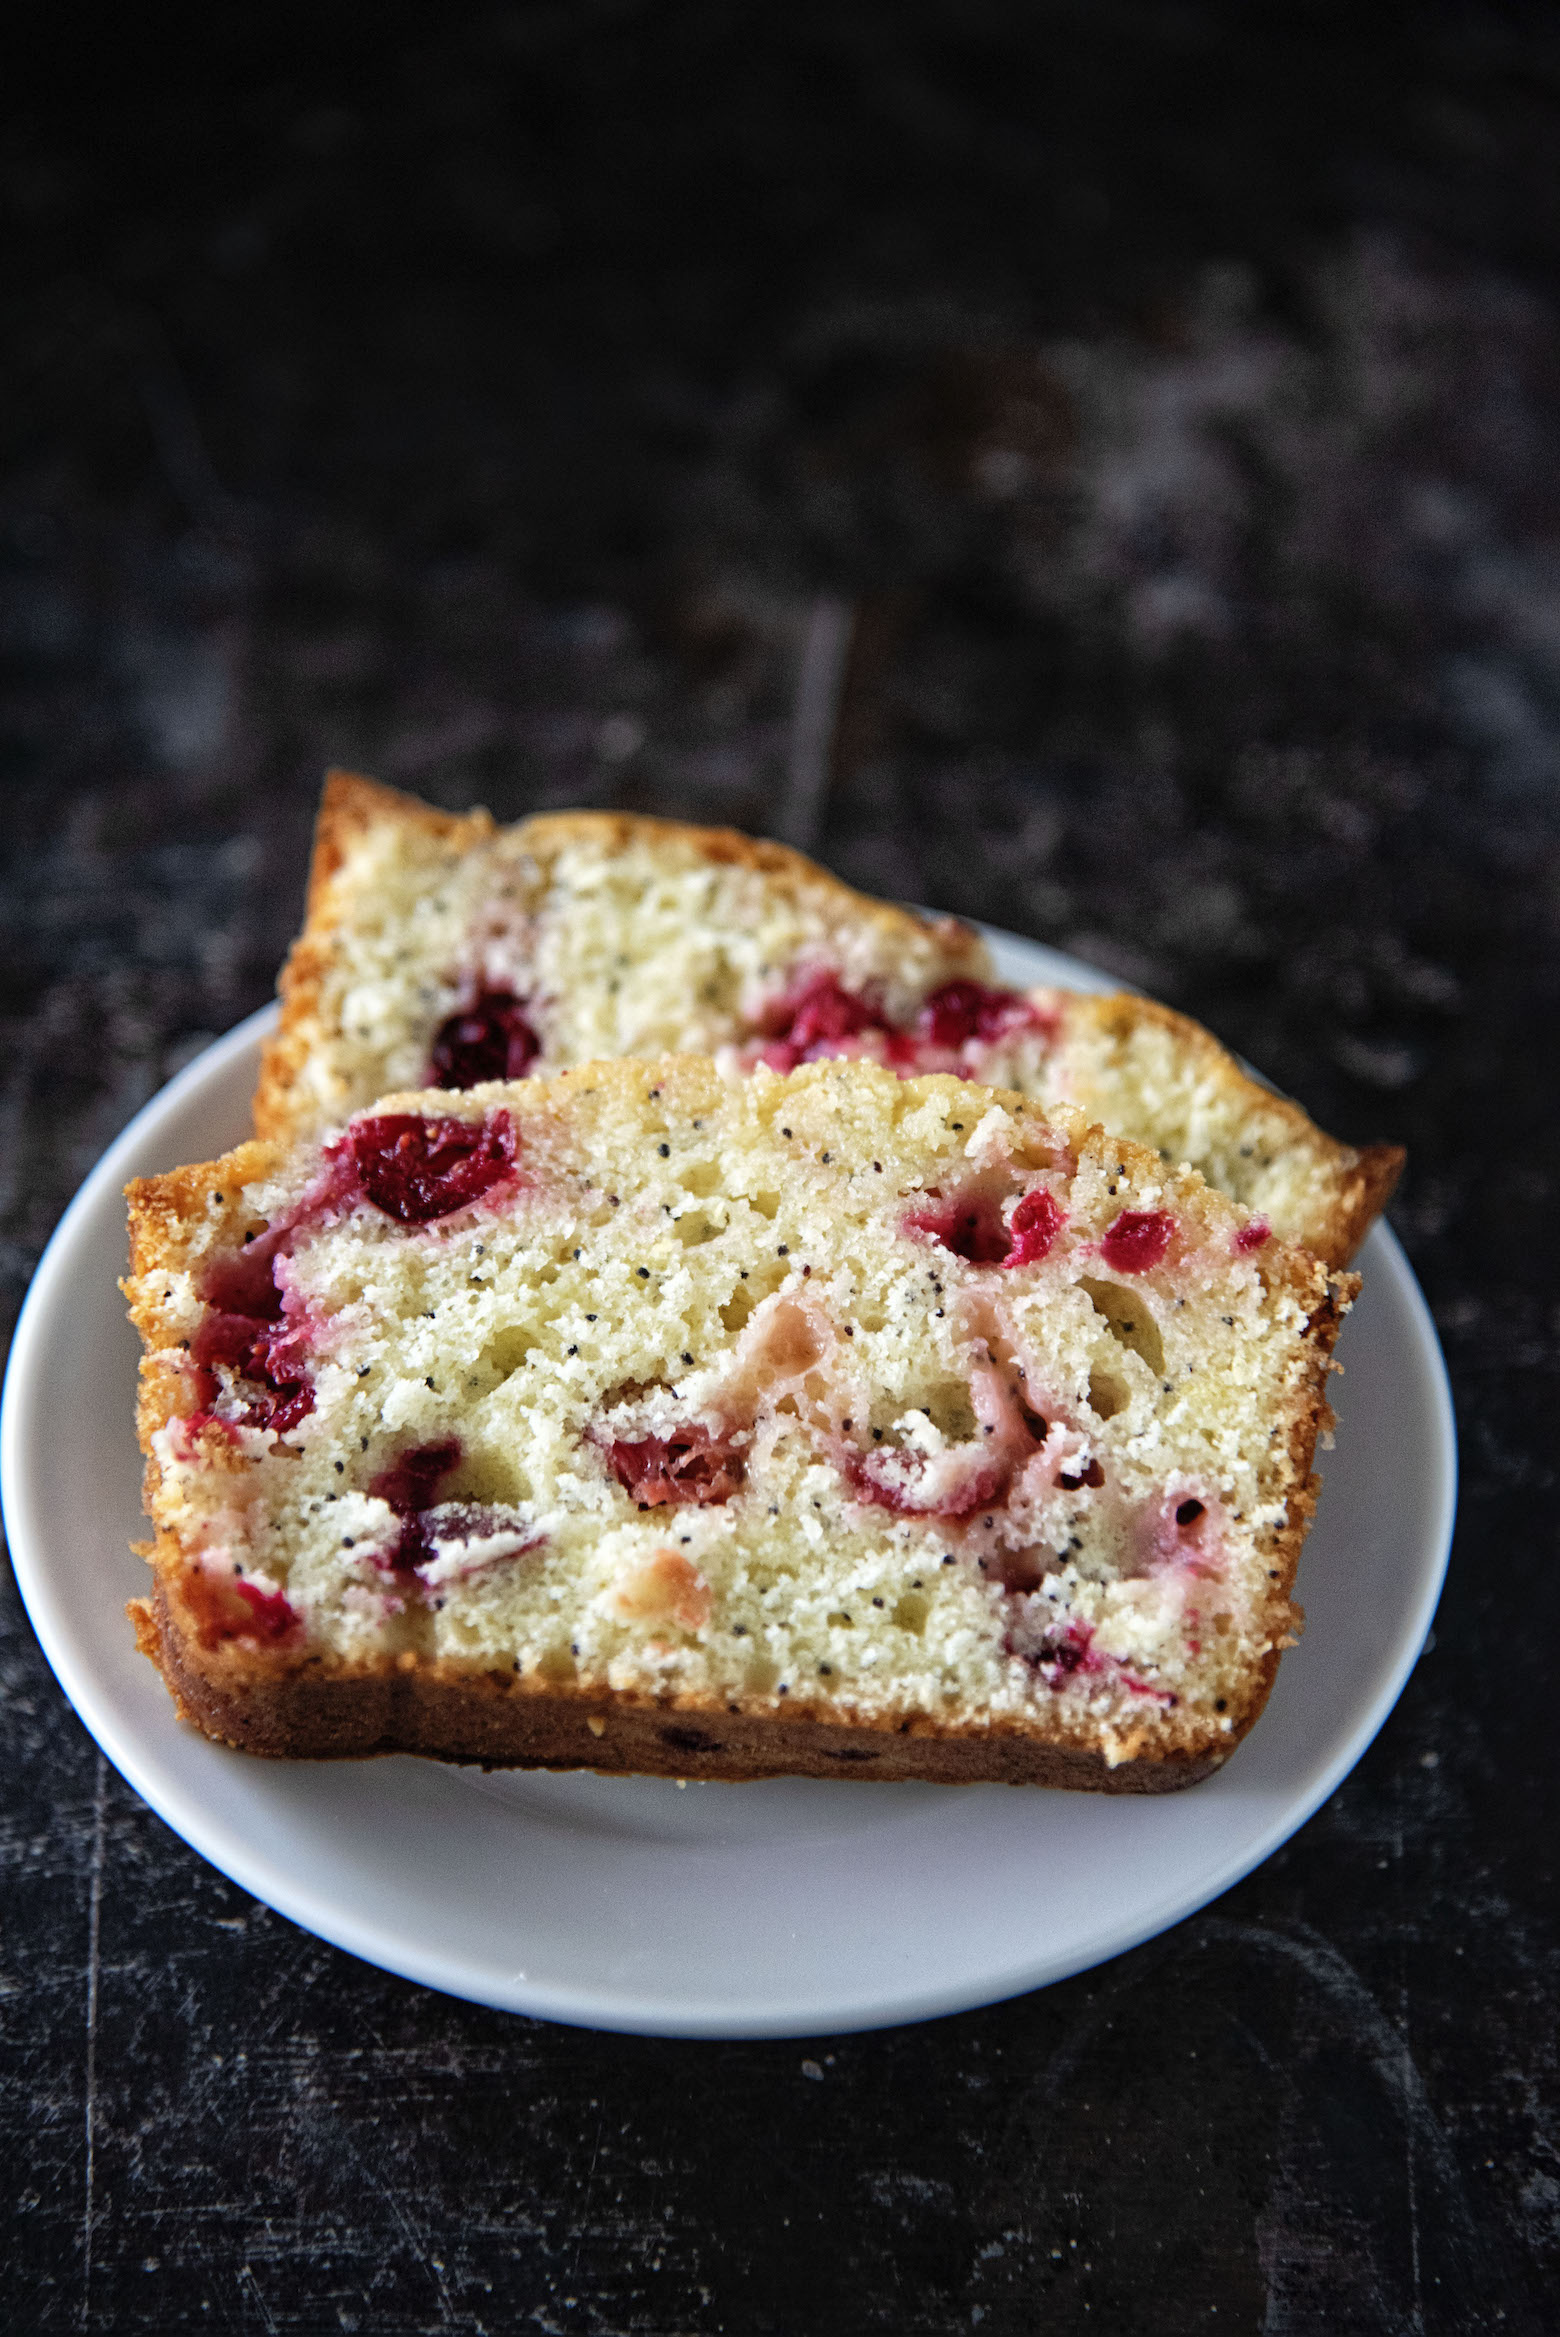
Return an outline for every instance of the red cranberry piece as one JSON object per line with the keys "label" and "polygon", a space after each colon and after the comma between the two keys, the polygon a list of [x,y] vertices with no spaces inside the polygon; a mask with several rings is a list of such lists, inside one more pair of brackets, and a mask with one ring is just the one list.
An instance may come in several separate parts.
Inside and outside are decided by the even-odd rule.
{"label": "red cranberry piece", "polygon": [[232,1587],[250,1611],[249,1631],[262,1641],[275,1642],[287,1637],[298,1625],[299,1618],[283,1592],[266,1590],[246,1580],[238,1579]]}
{"label": "red cranberry piece", "polygon": [[902,1077],[912,1076],[925,1067],[926,1043],[922,1037],[912,1032],[897,1031],[885,1028],[882,1034],[882,1060]]}
{"label": "red cranberry piece", "polygon": [[282,1314],[282,1295],[275,1282],[274,1270],[286,1229],[271,1228],[230,1256],[215,1260],[202,1277],[201,1294],[208,1305],[224,1314],[275,1322]]}
{"label": "red cranberry piece", "polygon": [[1007,1461],[981,1462],[960,1479],[946,1481],[921,1469],[898,1473],[899,1455],[876,1450],[849,1458],[845,1471],[854,1497],[899,1515],[940,1517],[955,1523],[1001,1504],[1006,1498],[1011,1470]]}
{"label": "red cranberry piece", "polygon": [[267,1392],[246,1401],[240,1424],[267,1429],[281,1435],[296,1426],[314,1410],[314,1390],[306,1381],[282,1384],[273,1392]]}
{"label": "red cranberry piece", "polygon": [[761,1050],[761,1059],[777,1070],[790,1070],[800,1060],[827,1054],[844,1041],[868,1031],[887,1028],[882,1012],[862,995],[848,991],[833,972],[821,972],[771,1007],[762,1020],[761,1031],[770,1044]]}
{"label": "red cranberry piece", "polygon": [[1074,1622],[1061,1633],[1048,1634],[1042,1641],[1034,1661],[1051,1676],[1050,1684],[1055,1686],[1081,1669],[1092,1671],[1100,1669],[1100,1659],[1091,1656],[1092,1626]]}
{"label": "red cranberry piece", "polygon": [[636,1441],[614,1440],[608,1448],[609,1463],[620,1484],[641,1507],[723,1503],[742,1486],[746,1467],[741,1455],[699,1423],[691,1423],[668,1438],[647,1437]]}
{"label": "red cranberry piece", "polygon": [[969,1263],[983,1265],[1011,1262],[1008,1258],[1009,1241],[996,1203],[983,1196],[965,1196],[908,1215],[904,1221],[905,1229],[926,1234]]}
{"label": "red cranberry piece", "polygon": [[184,1576],[183,1595],[196,1620],[200,1644],[207,1649],[237,1638],[250,1638],[277,1645],[298,1630],[301,1619],[281,1591],[269,1591],[238,1576],[225,1580],[196,1567]]}
{"label": "red cranberry piece", "polygon": [[1179,1701],[1175,1694],[1159,1689],[1123,1671],[1120,1676],[1122,1686],[1131,1693],[1152,1698],[1168,1709],[1174,1708]]}
{"label": "red cranberry piece", "polygon": [[466,1089],[487,1081],[523,1077],[540,1052],[540,1044],[520,1001],[510,992],[484,990],[464,1009],[448,1018],[438,1029],[431,1051],[428,1084],[447,1089]]}
{"label": "red cranberry piece", "polygon": [[282,1434],[294,1427],[315,1408],[306,1362],[306,1331],[302,1325],[287,1323],[275,1272],[300,1224],[315,1211],[347,1198],[342,1163],[328,1159],[325,1174],[290,1216],[265,1228],[240,1249],[211,1263],[201,1277],[201,1294],[209,1309],[191,1345],[197,1396],[203,1408],[215,1403],[220,1389],[214,1368],[218,1365],[255,1384],[255,1391],[241,1395],[241,1409],[221,1427],[252,1426]]}
{"label": "red cranberry piece", "polygon": [[403,1452],[371,1481],[369,1492],[384,1501],[401,1516],[410,1516],[431,1506],[439,1481],[457,1466],[463,1449],[459,1440],[452,1438]]}
{"label": "red cranberry piece", "polygon": [[511,1173],[519,1146],[509,1113],[495,1109],[476,1124],[453,1116],[432,1118],[414,1114],[382,1114],[353,1123],[348,1136],[358,1181],[366,1197],[387,1215],[402,1223],[423,1224],[470,1206]]}
{"label": "red cranberry piece", "polygon": [[956,1051],[973,1039],[987,1045],[1033,1019],[1028,1002],[1019,993],[966,980],[954,980],[933,991],[922,1004],[917,1020],[917,1033],[926,1043]]}
{"label": "red cranberry piece", "polygon": [[269,1378],[269,1323],[246,1313],[211,1311],[203,1318],[192,1343],[191,1353],[196,1364],[208,1368],[220,1363],[244,1377],[264,1381]]}
{"label": "red cranberry piece", "polygon": [[1266,1220],[1257,1217],[1239,1229],[1234,1238],[1234,1247],[1237,1253],[1251,1253],[1264,1246],[1271,1237],[1271,1229]]}
{"label": "red cranberry piece", "polygon": [[369,1492],[387,1503],[404,1520],[394,1548],[384,1555],[375,1554],[375,1561],[387,1572],[404,1575],[433,1558],[433,1552],[425,1515],[434,1505],[434,1497],[439,1481],[458,1465],[463,1450],[459,1440],[452,1438],[403,1452],[371,1481]]}
{"label": "red cranberry piece", "polygon": [[1010,1222],[1011,1245],[1001,1262],[1008,1267],[1017,1267],[1040,1261],[1048,1254],[1065,1220],[1065,1213],[1053,1195],[1044,1188],[1035,1188],[1020,1199]]}
{"label": "red cranberry piece", "polygon": [[1160,1263],[1169,1248],[1175,1229],[1174,1217],[1163,1211],[1128,1211],[1119,1215],[1106,1233],[1102,1245],[1102,1254],[1106,1263],[1123,1272],[1144,1273]]}
{"label": "red cranberry piece", "polygon": [[256,1384],[257,1391],[244,1395],[236,1425],[263,1427],[282,1434],[296,1425],[314,1409],[314,1391],[301,1369],[292,1334],[282,1323],[235,1312],[212,1311],[203,1319],[192,1344],[191,1355],[199,1376],[198,1390],[202,1403],[210,1405],[219,1393],[214,1367],[220,1363],[242,1378]]}

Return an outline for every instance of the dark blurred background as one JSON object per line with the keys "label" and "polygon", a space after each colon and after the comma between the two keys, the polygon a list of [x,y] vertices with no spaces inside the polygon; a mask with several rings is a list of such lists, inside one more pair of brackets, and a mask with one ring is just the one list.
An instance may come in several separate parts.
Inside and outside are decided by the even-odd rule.
{"label": "dark blurred background", "polygon": [[[308,1940],[200,1864],[104,1766],[56,1690],[6,1584],[0,2118],[13,2166],[6,2276],[18,2329],[693,2332],[1442,2332],[1552,2329],[1560,2250],[1555,1758],[1556,1017],[1560,860],[1560,18],[1552,8],[887,1],[316,8],[232,5],[11,23],[0,133],[0,1284],[8,1321],[74,1183],[168,1072],[266,997],[297,917],[321,771],[344,762],[453,806],[621,805],[790,833],[853,881],[1050,940],[1205,1018],[1340,1134],[1411,1147],[1395,1221],[1438,1313],[1466,1444],[1462,1526],[1436,1642],[1366,1763],[1294,1844],[1206,1916],[1098,1972],[1015,2004],[918,2029],[804,2046],[689,2046],[578,2035],[438,1999]],[[848,644],[820,792],[797,767],[796,700],[821,620]],[[92,2231],[83,2228],[87,1995],[97,2027]]]}

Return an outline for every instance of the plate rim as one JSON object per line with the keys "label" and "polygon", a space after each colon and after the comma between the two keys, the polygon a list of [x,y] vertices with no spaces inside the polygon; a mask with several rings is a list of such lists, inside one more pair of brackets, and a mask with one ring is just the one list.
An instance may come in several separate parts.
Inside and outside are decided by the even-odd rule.
{"label": "plate rim", "polygon": [[[280,1859],[203,1808],[187,1786],[162,1774],[154,1747],[120,1728],[110,1694],[74,1643],[49,1579],[45,1528],[34,1517],[27,1392],[68,1279],[78,1235],[114,1183],[122,1184],[149,1130],[199,1093],[275,1025],[279,1009],[272,1002],[249,1015],[199,1053],[139,1109],[85,1176],[40,1256],[17,1320],[0,1406],[0,1487],[12,1567],[28,1618],[58,1682],[89,1734],[137,1794],[186,1844],[249,1893],[304,1929],[368,1963],[454,1997],[503,2010],[606,2031],[691,2038],[831,2036],[927,2019],[991,2004],[1077,1974],[1151,1939],[1208,1905],[1261,1864],[1315,1814],[1367,1752],[1395,1707],[1423,1649],[1444,1585],[1456,1516],[1458,1460],[1455,1416],[1445,1362],[1427,1302],[1397,1236],[1380,1220],[1366,1243],[1368,1272],[1391,1282],[1411,1325],[1434,1435],[1435,1474],[1414,1595],[1403,1603],[1393,1658],[1316,1775],[1278,1808],[1269,1824],[1187,1884],[1179,1877],[1128,1923],[1100,1924],[1066,1953],[1010,1961],[979,1976],[893,1988],[880,1978],[871,2003],[818,2005],[812,2017],[775,2005],[740,2017],[728,2006],[668,2008],[664,1999],[636,1995],[631,1988],[508,1981],[408,1938],[292,1879]],[[980,928],[990,942],[1058,970],[1037,976],[1083,990],[1125,988],[1093,965],[989,924]]]}

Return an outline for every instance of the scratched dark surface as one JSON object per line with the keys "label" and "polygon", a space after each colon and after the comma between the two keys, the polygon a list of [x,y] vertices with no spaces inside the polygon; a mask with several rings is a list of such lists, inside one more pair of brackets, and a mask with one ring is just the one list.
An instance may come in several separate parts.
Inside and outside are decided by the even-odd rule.
{"label": "scratched dark surface", "polygon": [[[5,2324],[20,2331],[811,2333],[1539,2332],[1560,2325],[1555,1756],[1556,1012],[1560,831],[1560,33],[1549,11],[995,5],[937,0],[301,11],[236,2],[180,32],[63,19],[9,71],[0,157],[0,655],[4,655],[0,1279],[9,1322],[59,1210],[104,1144],[171,1070],[266,996],[298,913],[312,800],[327,761],[354,763],[455,806],[626,805],[794,830],[848,877],[1053,940],[1202,1015],[1343,1135],[1404,1140],[1413,1163],[1393,1215],[1440,1323],[1465,1440],[1461,1522],[1437,1636],[1361,1768],[1289,1847],[1197,1920],[1065,1986],[925,2027],[795,2043],[684,2044],[578,2033],[445,2000],[316,1943],[206,1867],[108,1769],[57,1690],[6,1578],[0,2004]],[[837,603],[853,630],[827,795],[812,817],[791,737],[808,624]]]}

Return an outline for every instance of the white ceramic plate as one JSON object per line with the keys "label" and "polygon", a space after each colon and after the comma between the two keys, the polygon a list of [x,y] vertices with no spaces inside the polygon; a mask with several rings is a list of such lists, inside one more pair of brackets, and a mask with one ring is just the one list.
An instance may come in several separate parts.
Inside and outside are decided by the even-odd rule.
{"label": "white ceramic plate", "polygon": [[[142,1529],[132,1406],[138,1348],[115,1285],[124,1263],[124,1181],[221,1152],[244,1135],[267,1009],[211,1047],[144,1108],[72,1202],[41,1263],[15,1336],[0,1427],[0,1481],[14,1564],[34,1626],[68,1697],[116,1767],[171,1828],[242,1886],[315,1934],[412,1980],[499,2007],[597,2027],[688,2036],[820,2034],[926,2017],[994,2001],[1089,1967],[1160,1932],[1242,1878],[1312,1814],[1359,1759],[1396,1701],[1428,1630],[1445,1567],[1455,1495],[1454,1427],[1443,1366],[1426,1307],[1396,1240],[1379,1226],[1363,1251],[1364,1294],[1343,1335],[1338,1440],[1298,1585],[1310,1619],[1256,1730],[1223,1772],[1197,1788],[1165,1799],[786,1779],[745,1785],[517,1773],[487,1777],[404,1756],[349,1764],[271,1764],[217,1748],[177,1722],[161,1681],[135,1652],[123,1605],[146,1581],[127,1545]],[[1018,938],[990,935],[1005,979],[1108,988],[1095,970]]]}

